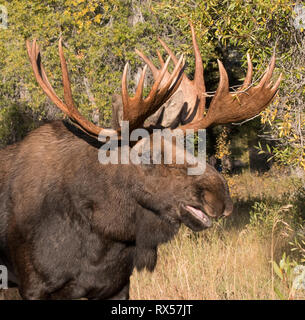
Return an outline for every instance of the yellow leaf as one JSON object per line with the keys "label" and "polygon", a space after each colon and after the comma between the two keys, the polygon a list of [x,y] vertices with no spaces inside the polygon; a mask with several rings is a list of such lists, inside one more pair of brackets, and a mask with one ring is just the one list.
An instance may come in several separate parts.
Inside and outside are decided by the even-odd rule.
{"label": "yellow leaf", "polygon": [[99,23],[100,23],[102,16],[103,15],[99,14],[95,16],[94,21],[94,22]]}

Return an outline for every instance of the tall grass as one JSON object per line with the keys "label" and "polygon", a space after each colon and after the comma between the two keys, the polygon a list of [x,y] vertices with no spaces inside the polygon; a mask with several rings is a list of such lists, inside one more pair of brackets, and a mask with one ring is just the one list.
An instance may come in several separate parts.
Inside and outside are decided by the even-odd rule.
{"label": "tall grass", "polygon": [[[274,272],[272,261],[279,261],[284,251],[292,255],[290,242],[294,239],[302,214],[302,205],[297,200],[297,195],[301,182],[291,177],[268,175],[259,176],[248,173],[242,175],[229,178],[229,183],[235,204],[234,214],[225,221],[218,221],[213,228],[197,234],[193,233],[184,226],[179,233],[171,242],[160,247],[157,266],[154,273],[134,271],[131,280],[131,299],[278,299],[274,289],[275,285],[285,295],[287,290],[286,285]],[[305,299],[305,291],[300,290],[294,295],[294,299]],[[295,259],[300,258],[294,254]]]}

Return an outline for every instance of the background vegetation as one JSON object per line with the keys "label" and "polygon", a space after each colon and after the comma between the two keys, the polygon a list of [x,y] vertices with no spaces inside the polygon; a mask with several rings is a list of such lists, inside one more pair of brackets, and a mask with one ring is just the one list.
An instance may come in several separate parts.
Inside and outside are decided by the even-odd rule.
{"label": "background vegetation", "polygon": [[[156,36],[161,37],[177,54],[184,53],[187,58],[187,73],[192,77],[194,66],[189,20],[194,24],[204,65],[207,90],[212,93],[216,90],[218,82],[217,58],[221,59],[228,71],[232,90],[241,83],[245,74],[246,52],[250,53],[255,68],[254,82],[258,81],[267,65],[274,50],[277,56],[275,78],[281,71],[284,76],[278,95],[271,106],[258,118],[239,126],[230,125],[209,130],[209,154],[221,160],[223,171],[225,167],[224,159],[243,160],[243,174],[228,177],[235,204],[235,214],[225,222],[220,222],[212,229],[197,236],[183,228],[178,237],[169,244],[161,248],[158,267],[154,274],[140,273],[133,274],[131,292],[132,298],[192,298],[197,299],[304,298],[304,291],[293,289],[293,281],[298,275],[293,273],[294,266],[304,264],[305,237],[304,233],[305,109],[304,105],[305,85],[305,48],[302,12],[296,13],[295,8],[303,3],[286,0],[161,0],[44,0],[14,0],[6,1],[0,0],[0,4],[6,6],[8,13],[8,28],[0,31],[0,148],[17,141],[43,121],[62,118],[62,114],[44,95],[34,79],[25,49],[25,40],[37,38],[42,51],[42,59],[55,90],[62,96],[61,76],[58,54],[58,39],[62,35],[69,67],[73,93],[80,111],[90,119],[97,121],[97,116],[101,125],[110,126],[112,93],[119,93],[122,71],[126,61],[130,63],[130,92],[134,88],[143,64],[136,55],[134,49],[138,47],[155,60],[155,48],[161,49]],[[272,159],[272,170],[261,176],[247,169],[255,169],[262,158],[264,170],[269,169],[265,160]],[[259,160],[258,153],[264,156]]]}

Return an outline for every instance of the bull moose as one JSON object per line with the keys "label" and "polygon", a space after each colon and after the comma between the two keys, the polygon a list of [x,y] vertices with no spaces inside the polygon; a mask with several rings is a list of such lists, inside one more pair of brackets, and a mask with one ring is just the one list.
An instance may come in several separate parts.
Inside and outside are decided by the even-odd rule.
{"label": "bull moose", "polygon": [[[50,122],[29,133],[23,140],[0,151],[0,263],[8,267],[11,282],[18,286],[22,298],[27,299],[129,299],[129,279],[134,268],[153,270],[156,264],[158,245],[170,240],[178,231],[182,223],[196,232],[211,226],[211,217],[229,216],[232,212],[233,207],[226,181],[214,168],[207,164],[204,173],[198,176],[187,175],[187,166],[182,164],[101,164],[98,160],[98,150],[103,144],[98,138],[102,128],[89,121],[78,112],[73,100],[61,39],[59,43],[59,53],[63,77],[64,100],[60,99],[52,88],[42,64],[39,48],[35,40],[27,43],[28,54],[35,77],[39,85],[52,102],[68,116],[67,120]],[[183,72],[184,61],[182,57],[178,60],[165,43],[160,41],[170,56],[165,63],[158,52],[162,69],[157,68],[142,52],[137,51],[152,71],[155,81],[147,97],[142,96],[146,65],[142,73],[134,97],[130,97],[127,91],[127,64],[124,70],[122,80],[122,113],[118,112],[121,104],[114,110],[114,127],[108,131],[120,137],[120,120],[129,121],[130,129],[165,126],[173,129],[204,129],[210,126],[240,121],[253,117],[266,108],[276,93],[282,77],[272,86],[270,81],[275,64],[275,56],[257,86],[252,86],[252,64],[248,55],[248,70],[243,84],[236,92],[229,92],[228,76],[222,64],[218,61],[220,76],[219,86],[205,115],[205,89],[202,62],[193,27],[191,26],[195,59],[195,69],[194,80],[190,80]],[[169,102],[176,99],[180,108],[178,112],[169,112]],[[175,65],[171,74],[167,68],[171,57]],[[135,143],[129,147],[134,148],[139,143]]]}

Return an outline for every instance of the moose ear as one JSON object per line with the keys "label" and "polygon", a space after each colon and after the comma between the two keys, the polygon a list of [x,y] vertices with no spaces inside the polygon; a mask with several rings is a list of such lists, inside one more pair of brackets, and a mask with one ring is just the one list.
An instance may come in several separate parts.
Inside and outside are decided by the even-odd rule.
{"label": "moose ear", "polygon": [[201,231],[212,226],[212,222],[208,216],[201,210],[188,205],[186,206],[182,205],[182,207],[180,211],[180,216],[181,222],[194,231]]}

